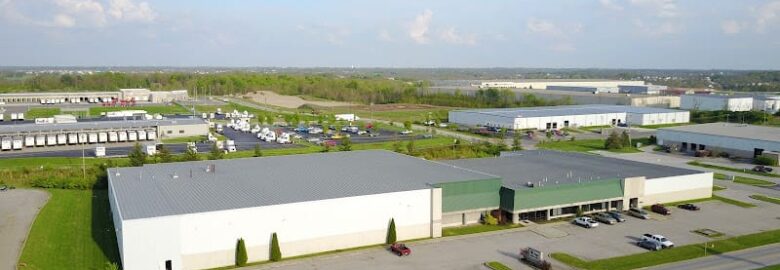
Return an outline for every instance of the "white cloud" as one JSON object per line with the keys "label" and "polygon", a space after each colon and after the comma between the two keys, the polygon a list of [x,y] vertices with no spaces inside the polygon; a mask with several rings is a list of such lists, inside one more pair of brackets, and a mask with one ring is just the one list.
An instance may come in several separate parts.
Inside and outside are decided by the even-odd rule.
{"label": "white cloud", "polygon": [[147,2],[134,3],[132,0],[110,0],[108,14],[118,20],[126,21],[149,22],[154,21],[157,15],[151,8]]}
{"label": "white cloud", "polygon": [[649,11],[653,12],[654,15],[660,18],[670,18],[679,17],[680,13],[675,0],[631,0],[630,3],[635,6],[646,9]]}
{"label": "white cloud", "polygon": [[754,11],[756,19],[756,28],[759,32],[763,32],[767,26],[774,25],[775,22],[777,22],[780,15],[780,1],[772,1],[760,7]]}
{"label": "white cloud", "polygon": [[416,42],[420,44],[424,44],[428,43],[429,39],[428,35],[430,23],[431,23],[433,12],[430,10],[426,9],[423,13],[417,16],[414,20],[409,26],[408,33],[410,38],[411,38]]}
{"label": "white cloud", "polygon": [[721,28],[724,34],[736,34],[740,33],[743,27],[743,23],[733,20],[726,20],[721,23]]}
{"label": "white cloud", "polygon": [[555,24],[549,21],[534,18],[530,18],[526,24],[526,28],[533,33],[537,33],[549,36],[558,37],[562,37],[563,33],[559,27]]}
{"label": "white cloud", "polygon": [[602,6],[608,9],[616,11],[620,11],[624,10],[623,6],[619,5],[612,0],[601,0],[599,1],[601,5]]}
{"label": "white cloud", "polygon": [[462,34],[458,33],[454,27],[449,28],[440,32],[440,39],[448,43],[455,44],[476,45],[476,39],[475,35],[471,34]]}
{"label": "white cloud", "polygon": [[70,16],[63,14],[56,14],[53,20],[53,26],[66,28],[73,27],[75,24],[75,20]]}

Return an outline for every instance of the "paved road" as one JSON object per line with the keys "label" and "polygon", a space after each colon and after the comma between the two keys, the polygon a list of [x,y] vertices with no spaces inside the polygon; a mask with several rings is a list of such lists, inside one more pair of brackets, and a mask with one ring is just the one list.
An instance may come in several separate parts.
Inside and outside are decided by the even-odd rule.
{"label": "paved road", "polygon": [[665,265],[658,267],[648,268],[654,270],[685,270],[689,269],[712,270],[753,269],[762,268],[768,266],[780,264],[780,244],[773,245],[716,255],[693,260]]}
{"label": "paved road", "polygon": [[0,270],[9,270],[16,269],[15,265],[19,256],[24,242],[34,219],[38,212],[45,204],[49,198],[49,193],[41,190],[32,190],[16,189],[7,191],[0,192]]}

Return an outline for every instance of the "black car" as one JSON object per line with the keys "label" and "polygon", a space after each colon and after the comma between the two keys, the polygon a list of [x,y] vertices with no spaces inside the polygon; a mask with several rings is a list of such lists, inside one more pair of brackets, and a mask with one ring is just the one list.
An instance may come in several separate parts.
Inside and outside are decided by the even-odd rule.
{"label": "black car", "polygon": [[696,211],[700,210],[700,207],[696,205],[688,203],[684,204],[678,205],[678,209],[679,208],[687,210]]}
{"label": "black car", "polygon": [[8,187],[5,185],[0,185],[0,191],[4,191],[8,190]]}
{"label": "black car", "polygon": [[662,249],[662,247],[659,243],[650,241],[642,240],[641,240],[637,242],[637,245],[643,248],[653,251],[657,251]]}
{"label": "black car", "polygon": [[770,167],[769,167],[762,165],[758,165],[753,168],[753,171],[758,172],[766,173],[770,173],[774,170]]}
{"label": "black car", "polygon": [[623,218],[622,214],[618,211],[617,210],[613,210],[606,213],[609,214],[613,218],[619,222],[625,222],[625,218]]}

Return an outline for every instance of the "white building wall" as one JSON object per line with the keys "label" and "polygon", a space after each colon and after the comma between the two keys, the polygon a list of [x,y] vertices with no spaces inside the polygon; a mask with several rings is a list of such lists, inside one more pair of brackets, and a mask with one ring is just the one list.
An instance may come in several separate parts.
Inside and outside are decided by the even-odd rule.
{"label": "white building wall", "polygon": [[650,205],[658,203],[662,203],[675,202],[703,198],[707,198],[712,196],[713,172],[706,172],[704,173],[658,178],[646,180],[644,184],[644,195],[641,200],[643,205]]}
{"label": "white building wall", "polygon": [[569,126],[575,127],[611,125],[613,119],[619,120],[623,124],[626,120],[626,113],[605,113],[603,114],[571,115],[561,116],[536,117],[522,118],[517,118],[515,126],[515,129],[532,129],[545,130],[547,127],[547,123],[557,123],[557,128],[559,129],[565,127],[565,122],[569,120]]}
{"label": "white building wall", "polygon": [[760,111],[762,111],[773,114],[778,112],[779,110],[780,112],[780,97],[775,97],[777,98],[767,99],[754,99],[753,104],[753,110]]}
{"label": "white building wall", "polygon": [[629,113],[627,117],[628,123],[632,125],[654,125],[669,124],[684,123],[688,123],[690,119],[690,113],[686,111],[684,112],[653,113],[646,113],[642,114],[636,113]]}
{"label": "white building wall", "polygon": [[460,125],[475,126],[496,126],[504,128],[512,128],[515,123],[515,118],[503,117],[481,113],[470,112],[464,111],[450,111],[448,115],[449,117],[449,122],[456,123]]}
{"label": "white building wall", "polygon": [[174,269],[205,269],[234,264],[235,247],[238,238],[244,238],[250,261],[268,261],[271,234],[277,232],[283,257],[287,257],[384,243],[390,219],[395,218],[398,240],[404,240],[430,237],[441,233],[431,231],[439,227],[432,225],[432,205],[438,201],[431,198],[432,194],[440,196],[441,192],[433,192],[429,189],[297,203],[191,214],[161,218],[144,219],[125,221],[124,238],[132,237],[133,241],[125,241],[124,269],[153,269],[166,260],[174,260]]}
{"label": "white building wall", "polygon": [[755,148],[763,149],[766,151],[780,151],[780,142],[774,141],[768,141],[751,139],[730,137],[705,134],[662,129],[657,130],[658,144],[662,145],[666,143],[677,142],[695,143],[700,145],[703,144],[708,149],[715,147],[725,149],[731,149],[743,151],[751,154]]}
{"label": "white building wall", "polygon": [[693,95],[683,95],[681,98],[680,108],[683,109],[709,111],[721,110],[738,111],[750,111],[753,106],[753,97],[739,97],[725,98],[721,96]]}

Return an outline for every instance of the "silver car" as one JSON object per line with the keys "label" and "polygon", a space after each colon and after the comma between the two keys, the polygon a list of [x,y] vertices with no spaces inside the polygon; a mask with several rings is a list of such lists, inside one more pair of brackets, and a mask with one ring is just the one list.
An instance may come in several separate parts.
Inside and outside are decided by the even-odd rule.
{"label": "silver car", "polygon": [[649,214],[645,211],[641,209],[634,208],[630,208],[628,212],[629,215],[642,219],[649,219]]}
{"label": "silver car", "polygon": [[592,217],[597,221],[603,223],[605,223],[611,225],[616,224],[618,221],[610,215],[606,213],[597,213]]}

